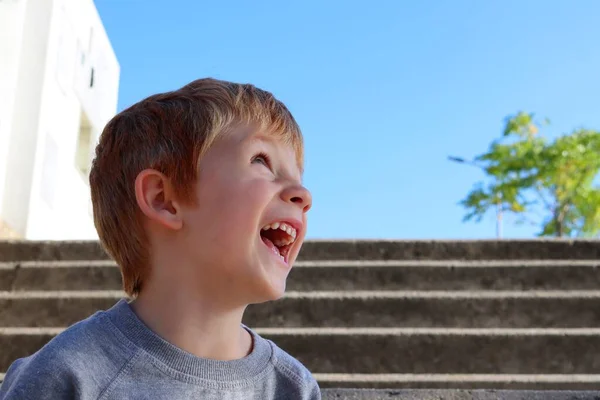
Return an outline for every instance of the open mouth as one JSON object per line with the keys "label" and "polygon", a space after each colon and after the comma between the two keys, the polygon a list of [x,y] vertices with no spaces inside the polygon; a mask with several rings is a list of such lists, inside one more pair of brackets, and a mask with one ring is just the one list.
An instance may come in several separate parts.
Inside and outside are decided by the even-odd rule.
{"label": "open mouth", "polygon": [[288,255],[291,248],[296,239],[297,233],[296,229],[284,222],[278,222],[267,225],[262,228],[260,234],[263,241],[272,252],[278,256],[285,262],[287,263],[288,259]]}

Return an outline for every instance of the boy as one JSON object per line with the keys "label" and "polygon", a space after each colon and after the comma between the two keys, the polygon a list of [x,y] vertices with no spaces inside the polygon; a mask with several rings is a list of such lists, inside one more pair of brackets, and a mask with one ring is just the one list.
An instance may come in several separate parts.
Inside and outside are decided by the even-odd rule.
{"label": "boy", "polygon": [[306,213],[311,205],[311,194],[302,186],[303,144],[300,129],[287,108],[269,93],[252,86],[202,78],[172,92],[150,96],[114,117],[104,129],[95,152],[90,178],[95,225],[102,243],[121,268],[124,290],[133,301],[120,300],[116,305],[70,327],[33,355],[13,362],[0,389],[0,399],[286,399],[320,399],[319,387],[307,369],[291,356],[241,323],[246,305],[278,299],[284,294],[286,277],[299,252],[306,230]]}

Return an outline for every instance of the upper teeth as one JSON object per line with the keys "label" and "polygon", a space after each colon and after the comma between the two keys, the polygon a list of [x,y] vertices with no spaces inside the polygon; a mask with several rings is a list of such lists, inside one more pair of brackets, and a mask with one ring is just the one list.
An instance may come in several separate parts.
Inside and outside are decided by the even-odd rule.
{"label": "upper teeth", "polygon": [[296,229],[286,223],[282,222],[276,222],[265,226],[260,230],[278,229],[283,231],[287,233],[291,238],[287,239],[278,240],[277,243],[273,243],[277,246],[281,246],[290,244],[294,242],[297,235]]}

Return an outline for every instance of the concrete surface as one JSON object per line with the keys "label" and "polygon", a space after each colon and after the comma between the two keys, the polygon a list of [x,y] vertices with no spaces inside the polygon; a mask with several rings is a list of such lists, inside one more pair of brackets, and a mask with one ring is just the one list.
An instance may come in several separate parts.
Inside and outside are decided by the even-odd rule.
{"label": "concrete surface", "polygon": [[[296,291],[341,290],[545,290],[587,290],[600,288],[600,260],[553,260],[437,261],[423,260],[395,261],[348,261],[298,261],[287,280],[287,290]],[[107,260],[94,261],[59,261],[9,262],[0,264],[0,290],[121,290],[121,274],[114,262]]]}
{"label": "concrete surface", "polygon": [[322,389],[323,400],[336,400],[340,399],[349,400],[386,400],[390,399],[399,400],[510,400],[600,400],[600,393],[592,391],[583,392],[561,391],[509,391],[487,390],[354,390]]}
{"label": "concrete surface", "polygon": [[[531,240],[527,241],[309,241],[304,246],[298,264],[289,277],[287,295],[282,301],[249,307],[245,322],[302,361],[316,375],[329,398],[537,398],[533,397],[480,397],[491,393],[495,395],[536,396],[535,392],[445,391],[403,391],[399,389],[435,388],[544,389],[600,389],[600,260],[600,241]],[[15,359],[35,352],[68,325],[112,304],[122,296],[119,271],[96,242],[0,242],[0,374]],[[332,387],[398,389],[394,391],[356,392],[326,391]],[[577,397],[550,397],[584,394],[543,392],[539,398],[581,398]]]}
{"label": "concrete surface", "polygon": [[[600,258],[600,240],[571,240],[545,239],[543,240],[505,240],[459,241],[401,241],[369,240],[307,241],[302,248],[299,260],[468,260],[489,260],[546,259],[596,260]],[[0,261],[63,260],[101,260],[109,258],[97,242],[58,242],[0,241]]]}
{"label": "concrete surface", "polygon": [[509,390],[562,390],[598,390],[599,375],[575,374],[444,374],[314,374],[322,389],[334,388],[379,389],[465,389],[469,390],[480,389]]}
{"label": "concrete surface", "polygon": [[[410,327],[416,328],[439,327],[474,328],[574,328],[600,326],[600,291],[522,292],[405,292],[377,292],[338,291],[334,292],[288,292],[284,298],[277,301],[248,306],[243,321],[250,326],[263,327]],[[11,327],[65,327],[89,316],[98,310],[110,308],[123,294],[119,291],[72,291],[53,292],[39,291],[35,292],[0,292],[0,326]]]}
{"label": "concrete surface", "polygon": [[[290,328],[276,329],[264,328],[257,331],[300,360],[314,373],[382,374],[397,373],[426,374],[600,374],[600,360],[595,349],[600,349],[600,329],[577,330],[573,331],[563,329],[503,330],[498,329],[478,330],[441,328],[437,329],[331,328]],[[5,371],[13,360],[34,353],[57,333],[57,329],[15,328],[0,328],[0,371]]]}

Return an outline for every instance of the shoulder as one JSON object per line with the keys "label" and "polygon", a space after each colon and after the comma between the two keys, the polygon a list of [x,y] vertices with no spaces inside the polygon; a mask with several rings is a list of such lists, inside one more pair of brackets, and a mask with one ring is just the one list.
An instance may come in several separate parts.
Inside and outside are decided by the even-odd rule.
{"label": "shoulder", "polygon": [[124,343],[116,338],[108,320],[101,311],[92,316],[73,325],[55,337],[34,354],[14,361],[7,371],[4,381],[0,387],[0,400],[25,399],[38,399],[97,398],[103,388],[108,385],[131,356],[132,350],[128,349]]}
{"label": "shoulder", "polygon": [[308,369],[298,360],[280,348],[275,343],[269,341],[273,349],[273,363],[276,371],[280,374],[292,384],[297,387],[299,398],[312,400],[316,399],[320,399],[320,389],[316,380]]}

